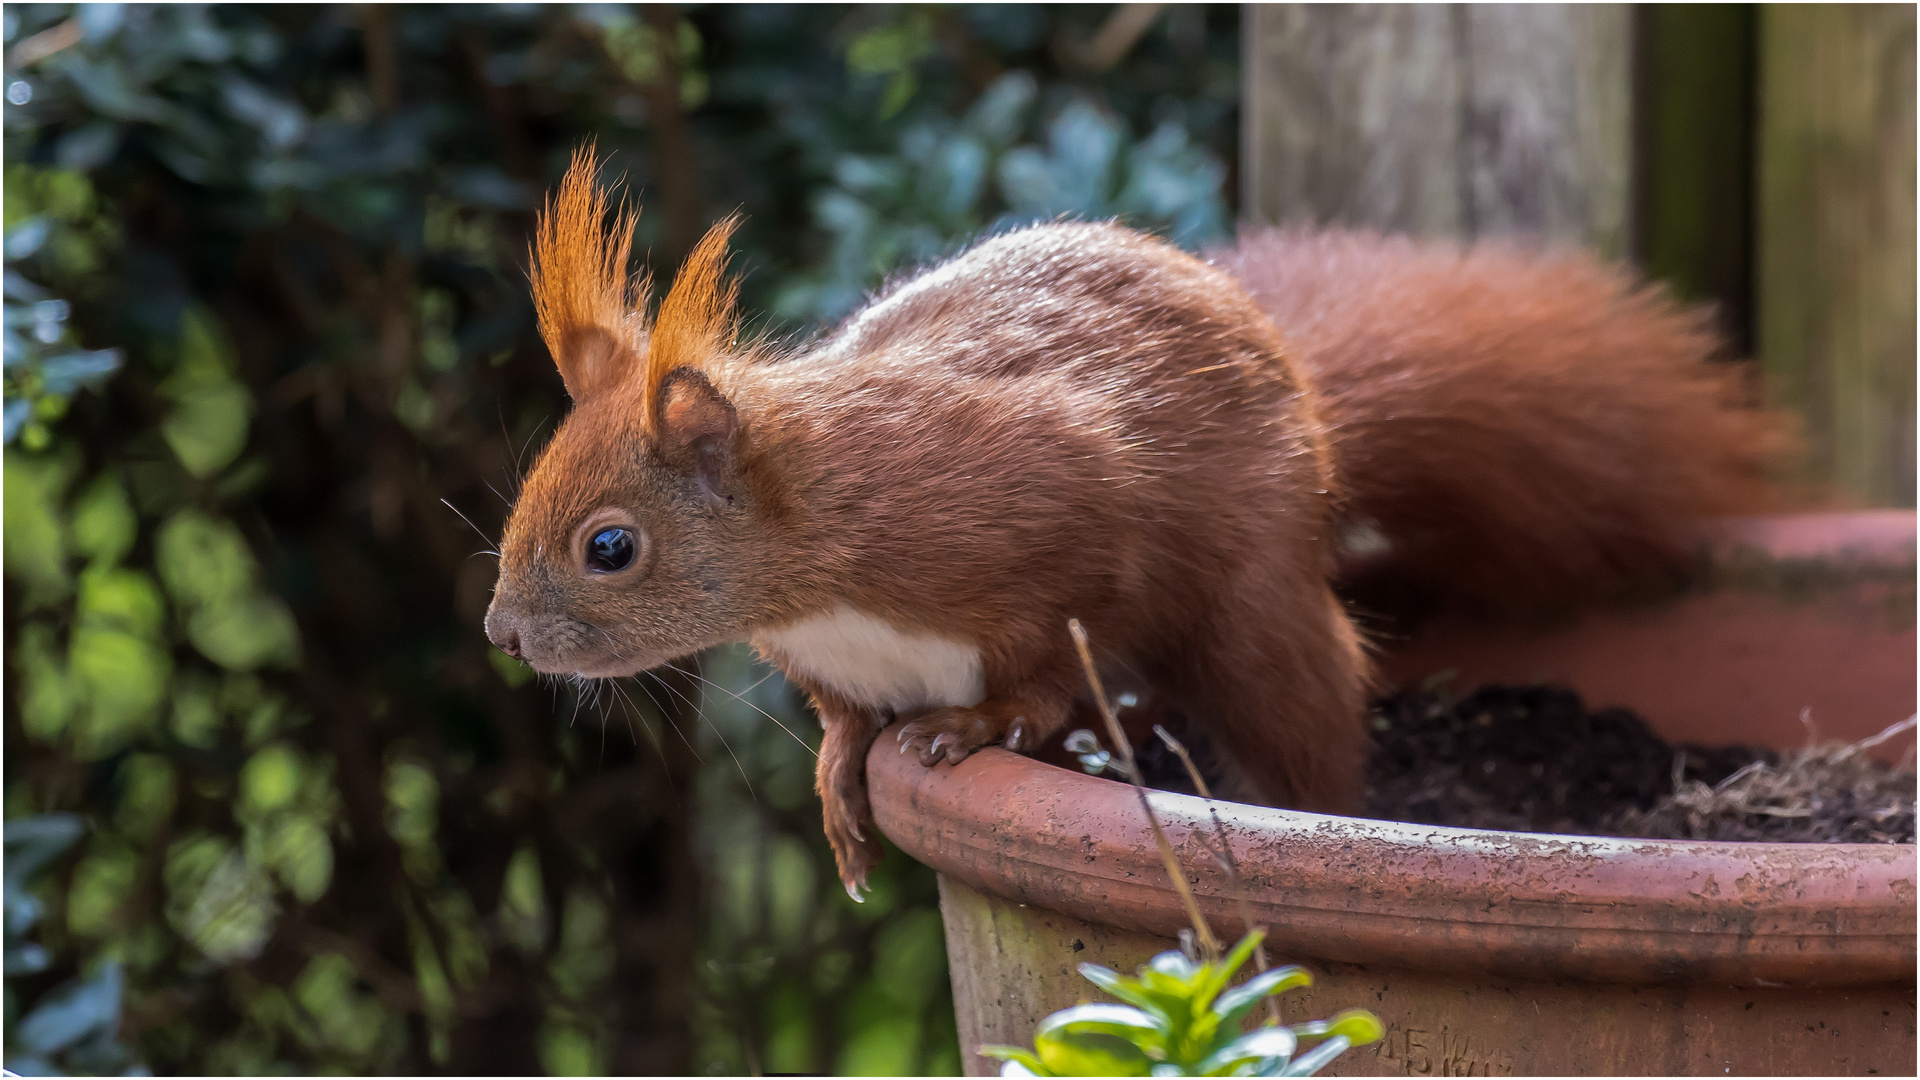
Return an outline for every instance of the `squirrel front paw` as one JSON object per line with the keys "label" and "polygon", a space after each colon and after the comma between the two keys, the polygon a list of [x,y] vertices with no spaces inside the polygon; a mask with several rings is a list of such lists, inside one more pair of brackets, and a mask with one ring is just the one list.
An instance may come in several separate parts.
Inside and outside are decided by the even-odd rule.
{"label": "squirrel front paw", "polygon": [[942,761],[958,765],[977,750],[994,744],[1015,752],[1035,748],[1065,719],[1066,707],[1050,707],[1029,702],[1004,700],[986,702],[974,707],[945,707],[928,711],[903,726],[896,737],[902,753],[915,752],[923,765],[930,767]]}
{"label": "squirrel front paw", "polygon": [[996,742],[1006,742],[1011,749],[1020,742],[1019,722],[1015,720],[1007,724],[995,723],[995,717],[980,710],[960,707],[934,709],[902,727],[897,737],[901,753],[915,752],[923,765],[931,767],[943,759],[952,764],[958,764],[980,748]]}

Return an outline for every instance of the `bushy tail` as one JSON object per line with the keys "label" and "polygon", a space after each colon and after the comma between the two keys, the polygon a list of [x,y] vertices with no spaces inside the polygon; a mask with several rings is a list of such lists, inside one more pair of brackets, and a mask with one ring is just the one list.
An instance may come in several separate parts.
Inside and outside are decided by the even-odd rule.
{"label": "bushy tail", "polygon": [[1685,564],[1702,516],[1759,510],[1771,504],[1767,466],[1791,444],[1783,420],[1752,406],[1746,366],[1726,363],[1704,312],[1678,305],[1657,288],[1582,254],[1485,243],[1470,247],[1365,233],[1273,231],[1249,236],[1213,257],[1240,279],[1274,320],[1315,383],[1330,438],[1353,570],[1378,572],[1451,597],[1508,605],[1593,595]]}

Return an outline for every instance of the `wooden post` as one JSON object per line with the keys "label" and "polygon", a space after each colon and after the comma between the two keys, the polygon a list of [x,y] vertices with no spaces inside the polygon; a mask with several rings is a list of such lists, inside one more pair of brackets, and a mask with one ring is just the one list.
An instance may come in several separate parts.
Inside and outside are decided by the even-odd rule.
{"label": "wooden post", "polygon": [[1635,255],[1647,274],[1668,284],[1681,300],[1713,302],[1723,331],[1739,355],[1751,355],[1753,347],[1753,229],[1755,70],[1758,14],[1750,4],[1652,4],[1636,9],[1637,50],[1636,113],[1638,120]]}
{"label": "wooden post", "polygon": [[1916,318],[1915,9],[1910,5],[1782,5],[1761,9],[1758,208],[1758,348],[1777,400],[1799,409],[1806,419],[1812,479],[1855,501],[1888,506],[1914,506]]}
{"label": "wooden post", "polygon": [[1631,216],[1631,17],[1624,5],[1281,5],[1248,5],[1245,18],[1243,208],[1257,222],[1348,224],[1466,238],[1525,233],[1586,246],[1615,257],[1627,254]]}

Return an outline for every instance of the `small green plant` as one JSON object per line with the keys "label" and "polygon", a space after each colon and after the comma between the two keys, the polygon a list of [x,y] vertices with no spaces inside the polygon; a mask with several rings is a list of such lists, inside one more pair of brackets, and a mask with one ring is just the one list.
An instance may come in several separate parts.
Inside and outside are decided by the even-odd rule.
{"label": "small green plant", "polygon": [[[1243,1034],[1240,1023],[1264,998],[1312,982],[1309,972],[1292,965],[1264,971],[1237,987],[1228,988],[1233,975],[1254,952],[1264,934],[1255,930],[1244,937],[1223,959],[1197,963],[1176,950],[1159,953],[1132,978],[1087,962],[1078,966],[1082,975],[1126,1004],[1089,1003],[1055,1012],[1040,1023],[1032,1050],[1011,1046],[984,1046],[980,1053],[1005,1060],[1001,1076],[1310,1076],[1352,1045],[1366,1045],[1382,1038],[1381,1021],[1365,1010],[1345,1010],[1331,1019],[1289,1026],[1267,1025]],[[1304,1039],[1324,1040],[1304,1053],[1295,1054]]]}

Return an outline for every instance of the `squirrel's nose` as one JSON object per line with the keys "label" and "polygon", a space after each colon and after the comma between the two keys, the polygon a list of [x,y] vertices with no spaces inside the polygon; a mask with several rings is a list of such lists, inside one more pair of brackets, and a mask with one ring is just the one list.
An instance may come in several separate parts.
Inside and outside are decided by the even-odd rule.
{"label": "squirrel's nose", "polygon": [[505,621],[489,617],[486,627],[488,639],[498,648],[509,656],[517,659],[521,659],[521,643],[518,629]]}

